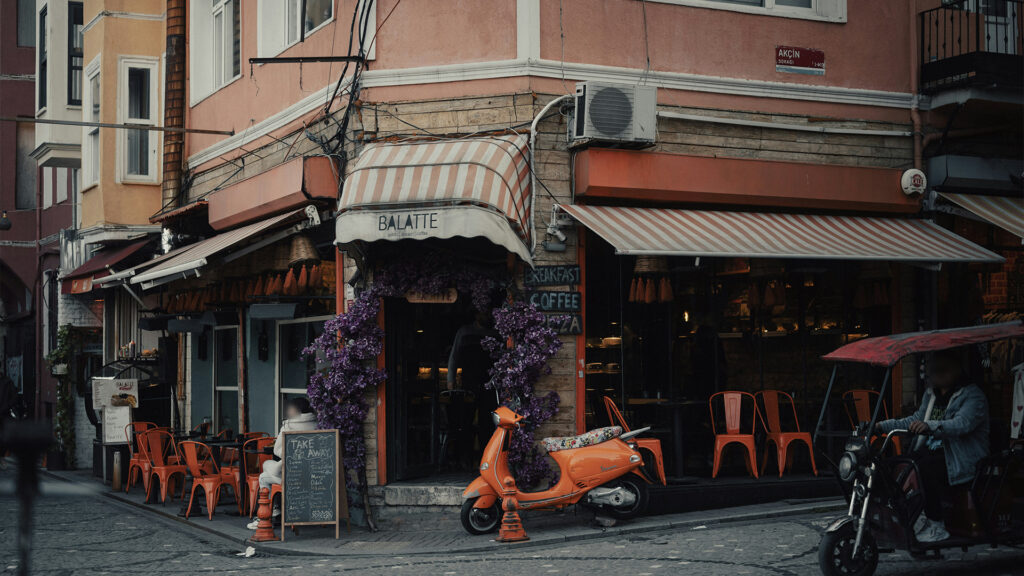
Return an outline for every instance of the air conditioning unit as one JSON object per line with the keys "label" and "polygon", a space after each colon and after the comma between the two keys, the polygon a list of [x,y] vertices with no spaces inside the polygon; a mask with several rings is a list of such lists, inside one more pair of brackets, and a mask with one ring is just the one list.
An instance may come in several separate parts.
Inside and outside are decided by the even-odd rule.
{"label": "air conditioning unit", "polygon": [[576,85],[574,112],[569,127],[569,145],[580,145],[591,141],[608,142],[623,144],[649,145],[655,143],[657,123],[656,110],[657,106],[656,87],[648,86],[594,82],[581,82]]}

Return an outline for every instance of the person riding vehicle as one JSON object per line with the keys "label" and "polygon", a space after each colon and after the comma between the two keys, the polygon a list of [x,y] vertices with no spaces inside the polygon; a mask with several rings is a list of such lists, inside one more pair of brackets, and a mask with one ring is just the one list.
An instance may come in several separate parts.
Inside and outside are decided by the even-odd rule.
{"label": "person riding vehicle", "polygon": [[973,481],[978,463],[989,454],[989,412],[986,396],[978,386],[970,382],[960,360],[952,351],[937,352],[931,362],[930,377],[931,387],[925,392],[920,408],[911,416],[879,422],[876,426],[877,432],[886,433],[900,428],[926,437],[917,440],[910,455],[916,462],[926,497],[925,510],[913,526],[917,540],[923,543],[936,542],[950,538],[943,521],[943,507],[951,505],[949,488],[968,484]]}

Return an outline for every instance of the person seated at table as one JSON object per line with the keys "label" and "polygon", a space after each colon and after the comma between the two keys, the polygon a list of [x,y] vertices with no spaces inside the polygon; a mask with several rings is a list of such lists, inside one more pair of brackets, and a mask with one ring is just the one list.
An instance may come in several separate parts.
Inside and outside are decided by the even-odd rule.
{"label": "person seated at table", "polygon": [[[282,458],[284,443],[284,432],[317,430],[317,421],[307,398],[297,397],[288,400],[285,409],[286,418],[283,422],[273,448],[274,459],[266,461],[263,465],[263,470],[259,477],[259,483],[260,489],[265,488],[269,490],[273,484],[281,484]],[[275,502],[272,513],[274,519],[280,516],[280,507]],[[254,520],[247,527],[253,530],[257,529],[258,520]]]}

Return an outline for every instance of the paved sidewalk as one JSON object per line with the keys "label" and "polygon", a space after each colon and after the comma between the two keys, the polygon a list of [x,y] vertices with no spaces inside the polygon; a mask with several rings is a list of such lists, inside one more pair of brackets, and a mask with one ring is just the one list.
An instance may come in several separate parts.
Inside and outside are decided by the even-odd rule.
{"label": "paved sidewalk", "polygon": [[[372,556],[489,552],[670,529],[697,530],[720,523],[741,522],[815,512],[842,511],[846,506],[840,499],[798,500],[714,510],[649,516],[631,521],[623,521],[611,528],[596,527],[592,514],[581,508],[558,512],[521,512],[530,541],[512,544],[494,542],[494,535],[472,536],[463,530],[455,509],[426,514],[410,514],[387,520],[380,532],[372,533],[363,527],[352,526],[350,533],[342,529],[340,540],[335,540],[333,527],[301,527],[299,534],[286,533],[284,542],[249,543],[252,532],[245,528],[248,519],[237,517],[237,509],[231,497],[225,497],[210,521],[206,515],[193,514],[188,520],[177,515],[182,503],[178,499],[162,504],[144,504],[144,493],[139,485],[128,494],[105,489],[101,493],[115,500],[136,506],[168,518],[269,554],[299,555]],[[50,476],[74,483],[100,484],[87,472],[43,472]],[[651,510],[658,510],[658,501],[651,500]],[[197,506],[203,497],[196,496]]]}

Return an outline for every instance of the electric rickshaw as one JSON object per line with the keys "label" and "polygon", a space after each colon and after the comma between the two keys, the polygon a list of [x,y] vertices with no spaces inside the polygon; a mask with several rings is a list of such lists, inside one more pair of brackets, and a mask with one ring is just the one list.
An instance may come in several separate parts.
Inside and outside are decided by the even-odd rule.
{"label": "electric rickshaw", "polygon": [[[1011,439],[1008,448],[993,452],[979,463],[973,481],[966,485],[953,487],[952,508],[944,511],[944,521],[950,538],[930,543],[917,542],[913,527],[918,516],[923,513],[926,495],[914,460],[892,449],[895,439],[904,434],[904,449],[913,445],[920,436],[912,435],[906,430],[894,430],[887,434],[875,433],[875,424],[880,420],[894,365],[908,355],[933,352],[1005,339],[1024,338],[1024,322],[1015,321],[981,326],[909,333],[861,339],[846,345],[825,356],[825,360],[836,361],[814,435],[815,446],[819,436],[836,435],[822,429],[841,362],[869,364],[884,369],[885,375],[868,422],[859,423],[854,431],[845,433],[843,454],[837,462],[823,454],[836,471],[849,503],[848,512],[827,527],[819,545],[819,567],[825,576],[871,576],[877,567],[880,552],[906,551],[916,558],[941,557],[940,550],[981,545],[1018,545],[1024,541],[1024,441]],[[1017,411],[1015,407],[1002,407],[992,404],[989,417],[998,410]]]}

